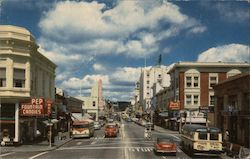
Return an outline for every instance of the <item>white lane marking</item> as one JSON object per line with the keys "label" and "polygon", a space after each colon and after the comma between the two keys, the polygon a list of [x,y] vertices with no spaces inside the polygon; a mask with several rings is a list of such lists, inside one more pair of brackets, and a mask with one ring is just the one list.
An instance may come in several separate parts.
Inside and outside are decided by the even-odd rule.
{"label": "white lane marking", "polygon": [[81,145],[83,143],[81,142],[77,142],[76,145]]}
{"label": "white lane marking", "polygon": [[162,156],[163,159],[168,159],[164,156]]}
{"label": "white lane marking", "polygon": [[2,157],[10,155],[16,153],[14,152],[11,152],[7,153],[0,155],[0,157]]}
{"label": "white lane marking", "polygon": [[137,149],[138,153],[140,150],[138,147]]}
{"label": "white lane marking", "polygon": [[106,138],[105,137],[105,136],[106,135],[102,136],[102,139]]}
{"label": "white lane marking", "polygon": [[40,156],[45,154],[49,152],[43,152],[41,153],[40,153],[34,156],[30,157],[29,158],[29,159],[33,159]]}
{"label": "white lane marking", "polygon": [[177,152],[182,152],[182,151],[178,146],[177,148]]}
{"label": "white lane marking", "polygon": [[96,144],[97,142],[98,141],[94,141],[90,144],[93,145],[91,144]]}
{"label": "white lane marking", "polygon": [[182,140],[180,138],[172,134],[169,134],[169,136],[171,136],[175,138],[179,141]]}

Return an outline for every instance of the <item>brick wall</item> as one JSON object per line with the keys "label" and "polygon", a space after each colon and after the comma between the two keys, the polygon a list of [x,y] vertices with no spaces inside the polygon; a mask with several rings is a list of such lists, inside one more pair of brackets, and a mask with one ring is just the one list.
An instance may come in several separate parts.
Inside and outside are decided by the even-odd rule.
{"label": "brick wall", "polygon": [[209,73],[201,73],[200,76],[200,105],[205,106],[209,105]]}

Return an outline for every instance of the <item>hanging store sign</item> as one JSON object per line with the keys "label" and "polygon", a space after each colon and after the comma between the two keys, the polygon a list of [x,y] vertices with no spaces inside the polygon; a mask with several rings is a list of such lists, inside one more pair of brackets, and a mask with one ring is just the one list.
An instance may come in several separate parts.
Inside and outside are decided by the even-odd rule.
{"label": "hanging store sign", "polygon": [[42,98],[33,98],[32,100],[31,98],[31,103],[22,103],[20,109],[20,116],[43,116],[45,114],[44,107],[45,100]]}
{"label": "hanging store sign", "polygon": [[47,115],[50,116],[52,111],[52,107],[53,101],[52,100],[48,100],[46,101],[47,109]]}
{"label": "hanging store sign", "polygon": [[179,101],[177,102],[170,102],[169,105],[169,109],[172,110],[180,110],[180,102]]}

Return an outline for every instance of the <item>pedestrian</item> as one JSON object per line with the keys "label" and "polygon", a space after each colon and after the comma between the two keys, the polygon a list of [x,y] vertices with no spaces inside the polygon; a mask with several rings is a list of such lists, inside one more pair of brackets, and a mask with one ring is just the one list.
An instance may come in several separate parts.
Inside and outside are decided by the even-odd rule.
{"label": "pedestrian", "polygon": [[225,142],[229,142],[229,131],[227,129],[224,134],[224,140]]}

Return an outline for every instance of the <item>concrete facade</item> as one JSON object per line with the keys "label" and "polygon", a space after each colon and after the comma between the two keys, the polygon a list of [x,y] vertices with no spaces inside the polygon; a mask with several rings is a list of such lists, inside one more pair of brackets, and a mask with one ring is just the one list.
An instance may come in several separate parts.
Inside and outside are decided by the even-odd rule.
{"label": "concrete facade", "polygon": [[143,111],[145,111],[151,109],[151,106],[156,106],[156,99],[155,95],[162,89],[165,87],[169,86],[170,83],[169,82],[170,78],[166,71],[168,71],[166,66],[157,66],[153,67],[143,68],[140,76],[139,83],[139,102],[141,107],[142,105]]}
{"label": "concrete facade", "polygon": [[104,100],[102,94],[102,82],[103,81],[99,80],[93,86],[91,90],[91,96],[85,97],[76,97],[79,99],[83,101],[82,107],[83,111],[89,114],[93,117],[94,117],[97,122],[100,112],[103,113],[104,109]]}
{"label": "concrete facade", "polygon": [[32,119],[32,120],[20,118],[19,113],[19,109],[20,103],[29,102],[31,98],[42,98],[52,100],[54,100],[55,96],[55,73],[56,65],[44,56],[37,50],[38,46],[36,43],[34,38],[30,32],[24,28],[14,26],[6,25],[0,25],[0,39],[1,43],[0,48],[0,100],[1,109],[5,111],[1,111],[1,127],[6,127],[4,128],[10,129],[10,133],[14,138],[14,142],[20,142],[20,132],[19,132],[21,125],[19,124],[27,122],[29,127],[33,127],[33,130],[29,129],[26,133],[30,133],[30,136],[36,136],[35,133],[37,125],[37,119]]}

